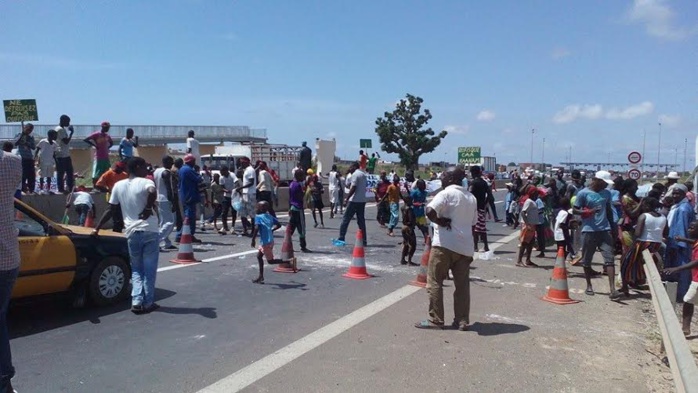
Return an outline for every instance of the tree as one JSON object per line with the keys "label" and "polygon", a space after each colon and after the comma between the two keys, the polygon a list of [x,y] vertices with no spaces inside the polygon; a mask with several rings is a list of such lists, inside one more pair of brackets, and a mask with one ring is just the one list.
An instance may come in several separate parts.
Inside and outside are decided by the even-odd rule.
{"label": "tree", "polygon": [[511,162],[507,165],[511,167],[513,166],[517,166],[517,164],[515,162]]}
{"label": "tree", "polygon": [[424,128],[432,117],[430,111],[425,108],[422,114],[422,98],[407,94],[405,99],[401,99],[396,105],[396,109],[392,112],[385,112],[383,117],[376,120],[376,132],[379,138],[382,150],[388,153],[398,154],[401,162],[409,171],[418,169],[419,158],[422,154],[433,152],[440,144],[442,139],[447,136],[447,131],[441,131],[437,136],[431,128]]}

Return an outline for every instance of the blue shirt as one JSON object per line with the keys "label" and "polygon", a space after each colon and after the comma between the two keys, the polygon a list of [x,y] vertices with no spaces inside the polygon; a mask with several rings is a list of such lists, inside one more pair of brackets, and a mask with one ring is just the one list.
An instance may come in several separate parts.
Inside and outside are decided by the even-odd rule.
{"label": "blue shirt", "polygon": [[536,207],[537,205],[539,216],[538,214],[539,219],[539,223],[537,224],[544,224],[545,217],[544,216],[545,208],[545,204],[539,197],[536,201]]}
{"label": "blue shirt", "polygon": [[612,204],[613,220],[617,223],[622,215],[622,210],[620,202],[620,193],[618,190],[612,189],[608,191],[610,191],[612,198]]}
{"label": "blue shirt", "polygon": [[413,189],[410,194],[412,201],[420,204],[420,206],[415,206],[413,205],[412,209],[415,217],[425,217],[425,209],[427,197],[427,191],[422,191],[418,189]]}
{"label": "blue shirt", "polygon": [[133,157],[134,142],[124,137],[121,141],[120,144],[120,148],[122,152],[122,155],[129,158]]}
{"label": "blue shirt", "polygon": [[687,199],[684,199],[676,204],[673,208],[674,212],[670,213],[671,221],[667,223],[669,226],[669,235],[667,239],[667,246],[671,248],[691,248],[690,244],[683,242],[677,242],[675,239],[676,236],[687,238],[688,237],[688,228],[691,222],[695,220],[695,214]]}
{"label": "blue shirt", "polygon": [[255,223],[258,227],[258,231],[260,236],[260,241],[262,246],[273,244],[273,234],[272,230],[274,226],[278,224],[277,218],[268,213],[264,213],[260,214],[256,214],[255,219]]}
{"label": "blue shirt", "polygon": [[597,193],[587,188],[585,188],[577,192],[575,204],[575,208],[580,209],[586,208],[589,209],[598,209],[593,215],[587,218],[582,218],[582,232],[590,232],[611,231],[611,226],[607,214],[607,209],[612,208],[611,203],[612,197],[610,191],[605,189]]}
{"label": "blue shirt", "polygon": [[203,181],[200,175],[196,173],[194,169],[188,165],[184,165],[179,171],[179,190],[180,200],[185,204],[192,204],[199,203],[201,199],[199,188],[199,184]]}

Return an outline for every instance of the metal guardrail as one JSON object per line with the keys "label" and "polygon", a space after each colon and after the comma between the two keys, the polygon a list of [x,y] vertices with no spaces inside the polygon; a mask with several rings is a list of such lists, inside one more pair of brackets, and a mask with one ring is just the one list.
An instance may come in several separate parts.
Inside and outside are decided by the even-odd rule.
{"label": "metal guardrail", "polygon": [[[113,139],[125,136],[126,128],[132,128],[143,142],[153,141],[173,143],[179,139],[183,144],[189,130],[195,130],[197,139],[203,142],[232,141],[257,141],[266,140],[266,129],[252,129],[247,126],[196,126],[180,125],[176,126],[158,125],[111,125],[110,134]],[[0,124],[0,140],[6,140],[13,139],[21,130],[21,126],[17,124]],[[74,131],[73,138],[81,140],[88,136],[95,131],[101,129],[100,125],[73,125]],[[55,125],[46,125],[34,124],[34,133],[40,137],[44,137],[48,130],[55,128]]]}
{"label": "metal guardrail", "polygon": [[678,393],[698,393],[698,366],[685,338],[674,308],[663,286],[659,272],[655,265],[654,258],[646,249],[643,253],[645,272],[647,276],[653,303],[660,330],[673,376],[676,389]]}

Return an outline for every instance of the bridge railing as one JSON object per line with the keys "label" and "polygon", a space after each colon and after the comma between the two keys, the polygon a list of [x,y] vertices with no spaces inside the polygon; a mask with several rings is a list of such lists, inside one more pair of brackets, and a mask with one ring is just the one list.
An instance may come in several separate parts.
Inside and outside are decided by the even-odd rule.
{"label": "bridge railing", "polygon": [[645,249],[643,256],[645,262],[644,266],[652,296],[652,300],[662,338],[674,380],[677,392],[698,393],[698,366],[685,338],[672,303],[662,283],[661,277],[650,252]]}
{"label": "bridge railing", "polygon": [[[127,128],[132,128],[141,140],[170,140],[181,138],[183,144],[189,130],[195,130],[196,138],[202,140],[251,139],[266,138],[266,129],[252,129],[247,126],[185,126],[179,125],[175,126],[161,125],[111,125],[110,134],[113,138],[125,136]],[[1,124],[0,129],[0,140],[13,139],[21,130],[21,126],[17,124]],[[95,131],[102,129],[100,125],[73,125],[75,138],[83,139]],[[37,138],[43,138],[50,129],[54,129],[56,125],[46,125],[34,124],[34,133]]]}

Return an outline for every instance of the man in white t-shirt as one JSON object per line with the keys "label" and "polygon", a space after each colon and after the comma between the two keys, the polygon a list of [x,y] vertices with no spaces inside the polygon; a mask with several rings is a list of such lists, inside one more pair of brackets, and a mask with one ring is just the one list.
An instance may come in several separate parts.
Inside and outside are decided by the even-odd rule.
{"label": "man in white t-shirt", "polygon": [[[35,162],[38,157],[38,162],[41,175],[39,179],[40,187],[39,193],[51,193],[51,180],[54,173],[55,165],[55,153],[58,148],[58,144],[56,143],[57,135],[57,131],[53,130],[49,130],[47,134],[47,138],[41,139],[37,145],[37,148],[35,154]],[[47,186],[44,192],[44,178],[46,181]]]}
{"label": "man in white t-shirt", "polygon": [[220,169],[220,183],[224,190],[224,198],[222,206],[222,220],[223,228],[218,232],[224,236],[229,230],[227,217],[229,212],[231,213],[232,224],[231,224],[230,228],[235,235],[235,224],[237,217],[237,211],[232,207],[233,193],[237,193],[236,189],[239,187],[237,176],[229,170],[228,166],[224,165]]}
{"label": "man in white t-shirt", "polygon": [[435,224],[434,235],[427,273],[427,289],[429,296],[429,319],[416,324],[415,327],[425,329],[444,329],[443,281],[448,278],[449,270],[453,273],[453,277],[455,289],[454,298],[454,317],[453,326],[462,331],[468,330],[470,306],[469,267],[473,260],[474,250],[473,227],[477,222],[477,199],[465,188],[461,185],[466,175],[463,168],[457,167],[443,173],[442,178],[443,190],[436,195],[426,208],[426,216]]}
{"label": "man in white t-shirt", "polygon": [[[241,185],[236,190],[242,194],[242,207],[238,213],[241,219],[243,226],[243,235],[248,236],[248,230],[252,230],[255,214],[256,197],[257,175],[255,169],[251,166],[250,159],[246,157],[242,157],[240,160],[240,167],[244,169],[243,175],[241,181]],[[251,222],[247,220],[250,218]]]}
{"label": "man in white t-shirt", "polygon": [[196,133],[191,129],[188,133],[188,137],[186,141],[187,149],[187,153],[193,155],[197,163],[201,162],[200,157],[200,145],[198,140],[194,138]]}
{"label": "man in white t-shirt", "polygon": [[157,217],[152,213],[157,196],[155,184],[151,180],[144,178],[148,174],[147,165],[144,159],[140,157],[134,157],[128,161],[129,178],[117,182],[111,192],[109,203],[110,208],[101,219],[93,234],[98,235],[100,227],[108,221],[113,211],[120,208],[123,215],[125,226],[124,233],[128,240],[128,246],[132,272],[132,306],[131,311],[137,314],[149,313],[160,307],[155,302],[155,283],[159,254],[159,230]]}
{"label": "man in white t-shirt", "polygon": [[174,159],[170,156],[165,156],[162,160],[162,166],[154,171],[153,176],[157,192],[157,196],[159,223],[159,243],[163,251],[175,250],[178,248],[173,245],[169,237],[175,227],[177,203],[176,195],[178,191],[174,186],[172,180],[173,176],[171,171],[174,164]]}

